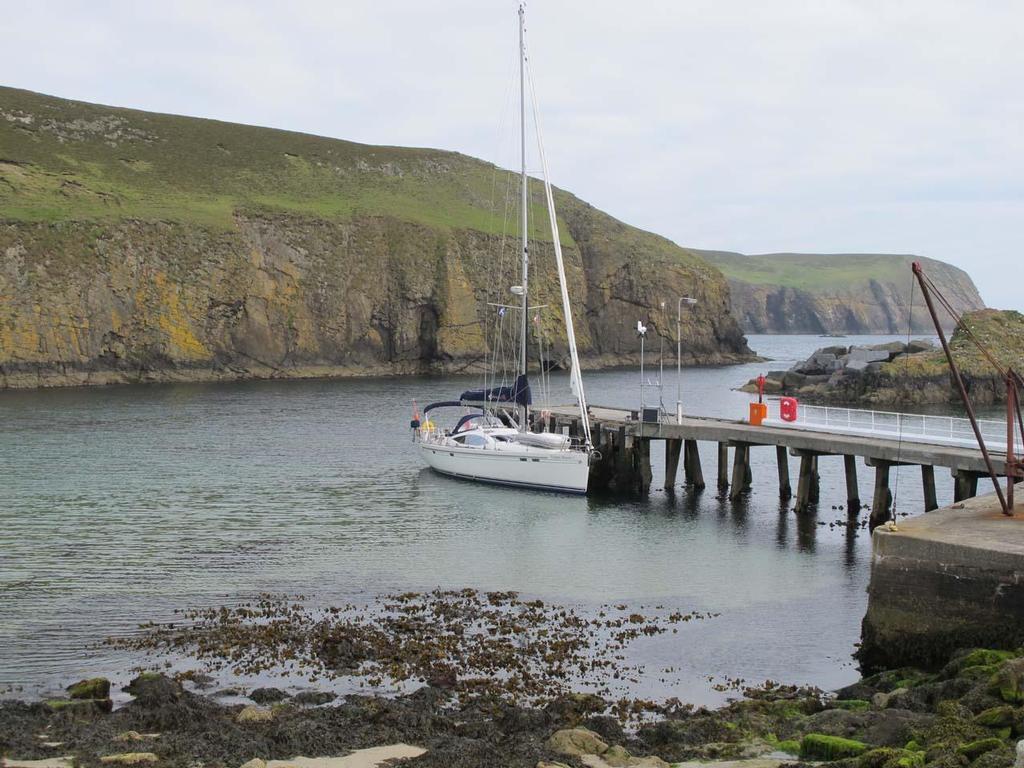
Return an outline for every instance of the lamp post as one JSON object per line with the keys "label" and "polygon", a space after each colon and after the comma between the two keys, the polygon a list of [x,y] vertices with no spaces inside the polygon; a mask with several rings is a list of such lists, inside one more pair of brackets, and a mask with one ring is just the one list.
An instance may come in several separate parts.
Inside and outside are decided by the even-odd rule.
{"label": "lamp post", "polygon": [[695,305],[698,299],[688,296],[684,296],[678,298],[677,307],[677,388],[676,415],[677,424],[682,424],[681,382],[681,309],[684,302],[689,305]]}
{"label": "lamp post", "polygon": [[644,376],[644,344],[646,336],[647,328],[642,321],[638,320],[636,330],[641,342],[640,367],[640,404],[641,420],[645,405],[644,390],[645,385]]}

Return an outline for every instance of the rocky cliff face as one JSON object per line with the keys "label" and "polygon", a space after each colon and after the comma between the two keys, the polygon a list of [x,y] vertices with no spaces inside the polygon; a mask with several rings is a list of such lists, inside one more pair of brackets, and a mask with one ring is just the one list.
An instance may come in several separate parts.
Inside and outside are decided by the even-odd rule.
{"label": "rocky cliff face", "polygon": [[931,332],[932,324],[919,294],[911,295],[911,262],[919,260],[959,313],[981,309],[984,305],[970,277],[960,269],[936,260],[911,256],[872,254],[774,254],[755,256],[716,252],[701,252],[712,263],[722,269],[729,279],[733,311],[745,331],[753,333],[884,333]]}
{"label": "rocky cliff face", "polygon": [[[486,361],[498,319],[493,303],[508,302],[516,273],[515,232],[501,231],[502,217],[489,197],[503,170],[450,152],[372,147],[290,133],[71,102],[0,88],[0,388],[164,380],[471,371]],[[721,274],[691,253],[657,236],[634,229],[559,190],[557,200],[580,351],[589,366],[630,363],[636,359],[635,322],[640,318],[675,342],[675,296],[696,295],[700,301],[686,317],[682,338],[691,361],[726,362],[752,357],[730,311],[728,287]],[[550,236],[539,232],[531,245],[533,302],[546,305],[533,324],[557,366],[566,357]],[[534,221],[542,221],[541,198],[535,197]]]}

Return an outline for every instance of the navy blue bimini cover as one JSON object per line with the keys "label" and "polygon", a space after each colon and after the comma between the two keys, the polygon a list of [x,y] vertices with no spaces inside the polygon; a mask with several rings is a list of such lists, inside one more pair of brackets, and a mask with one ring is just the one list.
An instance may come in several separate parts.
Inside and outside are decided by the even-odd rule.
{"label": "navy blue bimini cover", "polygon": [[464,391],[460,397],[460,401],[495,403],[513,403],[520,406],[529,406],[532,402],[531,388],[526,374],[518,376],[513,386],[504,386]]}

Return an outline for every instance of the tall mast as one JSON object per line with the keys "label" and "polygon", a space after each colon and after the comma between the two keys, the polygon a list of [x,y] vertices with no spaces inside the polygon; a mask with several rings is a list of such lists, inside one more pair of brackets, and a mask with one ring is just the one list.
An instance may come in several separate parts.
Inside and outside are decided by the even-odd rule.
{"label": "tall mast", "polygon": [[[521,215],[520,219],[521,237],[521,277],[522,297],[519,374],[523,376],[527,376],[528,358],[528,272],[529,262],[527,229],[528,223],[528,179],[526,165],[526,120],[525,63],[526,55],[524,35],[525,21],[525,12],[524,3],[519,4],[520,91],[521,172]],[[525,405],[521,407],[520,432],[527,429],[527,413],[528,409]]]}
{"label": "tall mast", "polygon": [[578,402],[585,446],[589,450],[593,446],[589,420],[589,414],[582,379],[568,289],[552,187],[543,144],[540,115],[532,79],[530,84],[538,151],[552,236],[556,265],[558,273],[565,325],[571,361],[570,386]]}

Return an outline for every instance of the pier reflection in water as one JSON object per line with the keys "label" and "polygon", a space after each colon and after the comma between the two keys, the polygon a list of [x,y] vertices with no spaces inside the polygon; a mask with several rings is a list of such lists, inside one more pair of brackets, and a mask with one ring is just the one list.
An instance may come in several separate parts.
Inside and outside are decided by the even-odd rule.
{"label": "pier reflection in water", "polygon": [[[842,458],[821,458],[821,501],[815,512],[799,517],[779,501],[774,451],[753,451],[753,490],[732,503],[711,485],[702,493],[655,491],[645,500],[590,499],[491,488],[437,476],[421,466],[407,430],[412,397],[446,399],[476,379],[433,378],[177,385],[0,393],[0,688],[22,684],[28,693],[54,689],[81,675],[122,673],[139,660],[97,644],[107,635],[133,632],[139,622],[172,619],[175,608],[240,602],[255,593],[304,594],[315,604],[361,601],[382,592],[466,586],[523,593],[596,611],[605,603],[717,612],[718,618],[686,625],[679,633],[640,639],[629,650],[648,671],[631,689],[636,695],[713,702],[726,695],[711,688],[710,678],[774,679],[836,687],[857,676],[850,660],[865,607],[870,547],[867,529],[846,527]],[[686,411],[738,418],[745,414],[749,396],[731,391],[769,364],[684,370]],[[610,405],[635,406],[640,388],[636,370],[587,374],[590,400]],[[806,356],[821,340],[802,337],[761,337],[752,344],[776,369]],[[921,509],[919,472],[909,467],[896,497],[899,510]],[[713,450],[704,450],[705,476],[713,480]],[[663,453],[653,452],[655,478],[663,476]],[[870,498],[870,473],[862,472],[862,498]],[[940,504],[951,498],[951,485],[940,480]],[[556,375],[554,383],[568,399],[567,382]]]}

